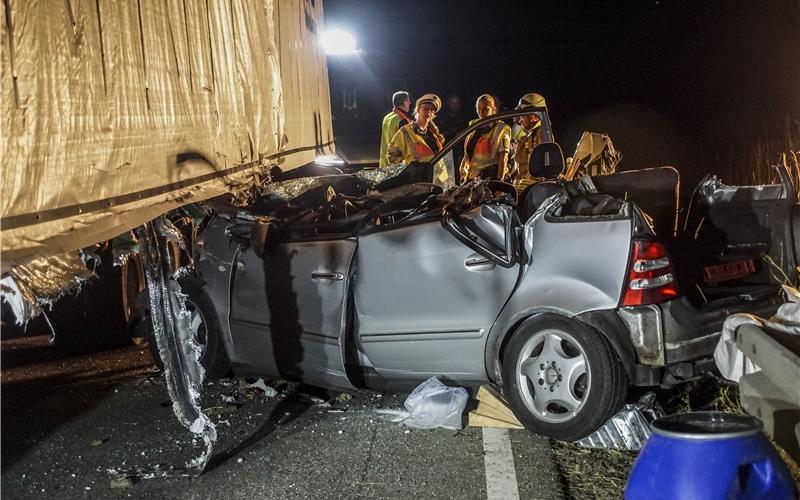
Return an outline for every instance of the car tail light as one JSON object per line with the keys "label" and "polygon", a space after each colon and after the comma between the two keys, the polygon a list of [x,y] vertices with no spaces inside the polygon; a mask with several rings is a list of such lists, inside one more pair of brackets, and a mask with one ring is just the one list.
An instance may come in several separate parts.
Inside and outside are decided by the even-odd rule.
{"label": "car tail light", "polygon": [[622,301],[622,306],[630,306],[651,304],[669,300],[678,296],[679,292],[676,284],[671,260],[664,246],[657,242],[644,240],[645,241],[634,241],[632,256],[628,278],[626,283]]}

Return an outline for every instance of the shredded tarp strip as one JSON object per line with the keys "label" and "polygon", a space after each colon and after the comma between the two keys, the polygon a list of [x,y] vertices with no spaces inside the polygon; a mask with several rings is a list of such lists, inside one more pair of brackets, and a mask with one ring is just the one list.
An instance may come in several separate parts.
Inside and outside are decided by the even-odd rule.
{"label": "shredded tarp strip", "polygon": [[110,474],[119,477],[149,478],[173,476],[196,476],[202,473],[210,459],[217,436],[215,425],[202,410],[199,401],[205,372],[200,362],[202,351],[190,328],[190,315],[186,309],[185,296],[181,291],[177,278],[172,272],[167,241],[180,237],[180,232],[163,216],[136,230],[149,294],[152,324],[159,354],[164,364],[164,374],[169,395],[173,404],[173,410],[180,423],[204,441],[205,449],[200,456],[183,466],[166,466],[158,465],[149,468],[109,469]]}

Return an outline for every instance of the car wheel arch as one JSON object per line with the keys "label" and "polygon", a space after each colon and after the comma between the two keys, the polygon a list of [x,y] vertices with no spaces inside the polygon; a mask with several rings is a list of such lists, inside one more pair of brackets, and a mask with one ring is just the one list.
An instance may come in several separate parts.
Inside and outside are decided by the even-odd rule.
{"label": "car wheel arch", "polygon": [[498,334],[494,341],[490,340],[491,351],[487,350],[488,376],[494,382],[502,382],[503,353],[507,344],[515,334],[526,326],[538,320],[544,315],[554,315],[579,322],[584,326],[596,332],[607,340],[614,350],[622,363],[629,380],[635,380],[636,372],[636,356],[631,342],[626,331],[620,329],[608,316],[613,314],[615,319],[617,314],[613,311],[592,311],[575,315],[569,315],[557,310],[547,309],[531,311]]}
{"label": "car wheel arch", "polygon": [[570,316],[560,311],[547,308],[541,308],[527,311],[504,328],[493,335],[496,329],[492,329],[487,344],[486,355],[487,371],[490,380],[494,382],[501,382],[502,364],[503,352],[507,344],[516,332],[528,324],[545,314],[553,314],[565,318],[570,318]]}

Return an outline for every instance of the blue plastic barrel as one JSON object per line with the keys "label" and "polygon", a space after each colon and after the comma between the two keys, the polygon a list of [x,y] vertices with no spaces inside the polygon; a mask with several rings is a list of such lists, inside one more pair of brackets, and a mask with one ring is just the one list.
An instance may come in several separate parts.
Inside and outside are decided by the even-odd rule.
{"label": "blue plastic barrel", "polygon": [[684,499],[724,500],[767,499],[772,500],[797,499],[797,491],[789,471],[776,451],[762,433],[762,422],[755,417],[725,412],[693,412],[662,417],[653,422],[653,433],[643,448],[633,467],[625,492],[625,498],[629,500]]}

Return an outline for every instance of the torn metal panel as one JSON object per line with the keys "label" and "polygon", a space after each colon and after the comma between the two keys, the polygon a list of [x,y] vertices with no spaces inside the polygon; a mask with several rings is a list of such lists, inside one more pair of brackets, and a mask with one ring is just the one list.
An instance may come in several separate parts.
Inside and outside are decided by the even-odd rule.
{"label": "torn metal panel", "polygon": [[[32,261],[26,265],[20,265],[13,267],[0,283],[0,294],[9,304],[16,317],[17,324],[22,325],[42,312],[42,307],[51,305],[62,296],[78,289],[83,282],[93,276],[93,271],[86,266],[84,255],[76,252],[47,258],[40,258]],[[98,257],[94,256],[89,258],[99,261]]]}
{"label": "torn metal panel", "polygon": [[201,455],[184,466],[166,468],[159,466],[148,469],[109,469],[115,476],[147,478],[180,475],[195,476],[201,474],[210,459],[217,436],[215,426],[201,408],[199,401],[205,371],[200,363],[202,351],[190,330],[190,316],[185,305],[185,297],[181,292],[176,276],[172,273],[167,241],[167,237],[177,237],[174,227],[163,216],[139,229],[137,233],[149,293],[151,317],[159,354],[164,364],[164,374],[175,414],[179,421],[194,434],[202,438],[206,448]]}
{"label": "torn metal panel", "polygon": [[640,450],[652,433],[651,424],[654,420],[663,416],[664,412],[652,392],[643,395],[636,404],[628,404],[599,429],[590,435],[576,442],[577,445],[588,448],[607,448],[629,450]]}

